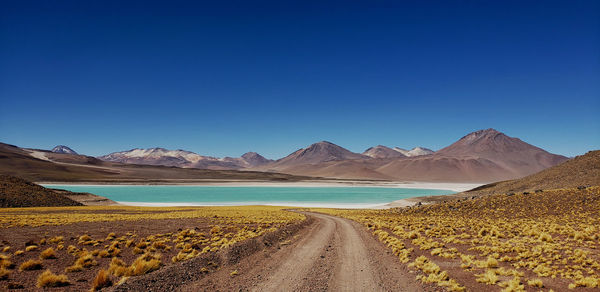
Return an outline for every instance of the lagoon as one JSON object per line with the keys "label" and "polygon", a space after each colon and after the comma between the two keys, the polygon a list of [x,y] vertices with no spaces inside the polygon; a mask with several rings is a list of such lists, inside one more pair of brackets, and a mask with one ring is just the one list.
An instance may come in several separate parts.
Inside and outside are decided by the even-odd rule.
{"label": "lagoon", "polygon": [[106,197],[110,199],[125,205],[144,206],[223,206],[246,205],[269,205],[307,207],[367,208],[380,206],[394,201],[413,197],[451,194],[455,191],[447,190],[383,187],[295,187],[217,186],[178,185],[49,185],[45,184],[46,187],[63,189],[75,192],[87,192]]}

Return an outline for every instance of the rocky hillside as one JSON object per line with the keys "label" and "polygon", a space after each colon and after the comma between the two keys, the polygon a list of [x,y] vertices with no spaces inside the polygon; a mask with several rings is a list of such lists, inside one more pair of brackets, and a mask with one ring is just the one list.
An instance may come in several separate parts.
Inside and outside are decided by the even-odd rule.
{"label": "rocky hillside", "polygon": [[7,175],[0,175],[0,207],[4,208],[11,207],[31,207],[54,206],[82,206],[83,204],[69,198],[52,190],[30,182],[23,179]]}
{"label": "rocky hillside", "polygon": [[600,186],[600,150],[595,150],[574,158],[563,163],[526,177],[519,179],[494,183],[482,186],[470,191],[466,192],[470,194],[523,192],[524,191],[534,191],[540,189],[546,189],[569,188],[593,186]]}

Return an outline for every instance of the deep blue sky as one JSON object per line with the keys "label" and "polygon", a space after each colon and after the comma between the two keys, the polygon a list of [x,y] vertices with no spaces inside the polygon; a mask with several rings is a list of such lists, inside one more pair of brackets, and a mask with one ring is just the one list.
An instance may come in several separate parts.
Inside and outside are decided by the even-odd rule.
{"label": "deep blue sky", "polygon": [[0,141],[24,147],[49,148],[62,143],[83,154],[96,155],[139,147],[181,148],[212,156],[238,156],[247,151],[256,151],[270,158],[278,158],[316,141],[329,140],[358,153],[375,144],[411,148],[418,145],[438,150],[474,130],[492,127],[555,153],[571,156],[600,148],[600,1],[269,1],[161,1],[45,1],[7,0],[0,3]]}

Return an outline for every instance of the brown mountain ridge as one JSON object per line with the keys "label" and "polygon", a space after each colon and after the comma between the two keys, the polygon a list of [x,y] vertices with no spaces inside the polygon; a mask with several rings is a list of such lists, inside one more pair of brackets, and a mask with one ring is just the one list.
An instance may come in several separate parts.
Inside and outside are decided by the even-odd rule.
{"label": "brown mountain ridge", "polygon": [[[8,148],[6,143],[0,150],[11,150],[11,156],[9,160],[0,153],[0,170],[4,169],[10,174],[10,169],[30,169],[24,172],[28,179],[37,180],[55,180],[58,176],[49,174],[63,173],[59,177],[84,181],[92,177],[100,179],[110,178],[143,180],[148,179],[208,179],[227,178],[300,179],[291,176],[403,181],[456,182],[469,182],[486,183],[523,177],[566,161],[566,157],[554,154],[493,129],[487,129],[469,133],[450,145],[432,154],[426,148],[420,156],[407,156],[396,150],[381,145],[370,148],[362,154],[356,153],[328,141],[322,141],[298,150],[283,158],[274,161],[267,159],[255,152],[249,152],[238,158],[218,158],[200,155],[189,151],[158,148],[138,149],[113,153],[97,158],[81,155],[58,153],[40,150],[24,150],[17,147]],[[191,170],[186,172],[182,167]],[[237,173],[233,170],[244,170]]]}

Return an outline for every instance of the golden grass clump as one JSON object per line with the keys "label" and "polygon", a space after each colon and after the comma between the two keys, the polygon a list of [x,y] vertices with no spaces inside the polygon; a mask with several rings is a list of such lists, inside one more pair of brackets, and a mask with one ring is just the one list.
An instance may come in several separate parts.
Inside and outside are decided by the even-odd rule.
{"label": "golden grass clump", "polygon": [[94,258],[94,256],[86,251],[82,252],[79,258],[75,261],[73,265],[66,268],[64,272],[78,272],[90,267],[98,265],[97,261]]}
{"label": "golden grass clump", "polygon": [[57,258],[56,253],[52,247],[49,248],[41,252],[39,257],[41,258],[39,259],[55,259]]}
{"label": "golden grass clump", "polygon": [[0,268],[3,268],[10,269],[14,268],[14,264],[11,262],[10,257],[10,256],[2,254],[0,254]]}
{"label": "golden grass clump", "polygon": [[159,254],[144,254],[136,259],[131,266],[130,276],[136,276],[145,274],[156,270],[160,268],[161,264],[161,259],[160,261],[161,255]]}
{"label": "golden grass clump", "polygon": [[43,265],[41,261],[31,259],[21,264],[19,268],[20,271],[38,270],[42,269]]}
{"label": "golden grass clump", "polygon": [[0,280],[4,280],[8,279],[10,275],[10,271],[3,267],[0,267]]}
{"label": "golden grass clump", "polygon": [[113,283],[110,277],[110,275],[106,270],[102,269],[101,268],[92,283],[92,286],[91,291],[97,291],[103,288],[110,287]]}
{"label": "golden grass clump", "polygon": [[52,244],[56,244],[61,242],[65,239],[64,238],[63,236],[56,236],[51,238],[47,241]]}
{"label": "golden grass clump", "polygon": [[527,283],[530,287],[531,286],[539,288],[543,288],[544,287],[543,282],[541,279],[530,279],[532,280],[528,280]]}
{"label": "golden grass clump", "polygon": [[57,275],[53,273],[49,270],[46,270],[39,276],[37,282],[37,287],[39,288],[52,287],[60,287],[67,286],[71,284],[66,275]]}
{"label": "golden grass clump", "polygon": [[17,256],[21,255],[25,252],[22,250],[18,250],[16,251],[15,251],[14,255]]}
{"label": "golden grass clump", "polygon": [[476,281],[482,283],[490,285],[493,285],[497,283],[499,279],[495,271],[490,269],[491,270],[487,270],[485,273],[477,275],[477,277]]}
{"label": "golden grass clump", "polygon": [[97,256],[102,258],[106,258],[111,257],[111,255],[108,250],[102,250],[98,252]]}
{"label": "golden grass clump", "polygon": [[38,246],[36,245],[30,245],[26,247],[25,250],[27,252],[34,251],[32,250],[37,250],[38,248]]}
{"label": "golden grass clump", "polygon": [[111,260],[108,271],[109,273],[114,275],[118,277],[127,276],[129,273],[129,267],[122,260],[115,257]]}
{"label": "golden grass clump", "polygon": [[10,246],[6,246],[2,248],[2,252],[7,252],[12,248]]}

